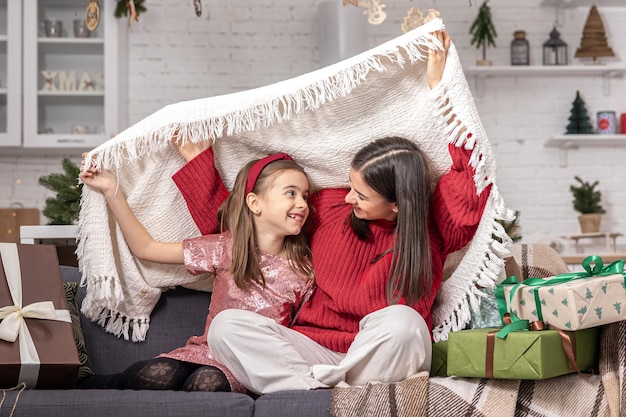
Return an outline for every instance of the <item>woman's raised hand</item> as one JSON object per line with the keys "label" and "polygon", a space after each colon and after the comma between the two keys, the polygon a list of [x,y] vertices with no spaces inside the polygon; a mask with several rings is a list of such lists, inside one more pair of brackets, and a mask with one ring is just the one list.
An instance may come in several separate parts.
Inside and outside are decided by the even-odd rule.
{"label": "woman's raised hand", "polygon": [[429,50],[426,74],[428,83],[431,89],[437,86],[441,80],[443,75],[449,47],[450,47],[451,39],[446,30],[442,31],[437,31],[432,33],[433,36],[440,41],[443,46],[443,50],[436,48],[429,49]]}

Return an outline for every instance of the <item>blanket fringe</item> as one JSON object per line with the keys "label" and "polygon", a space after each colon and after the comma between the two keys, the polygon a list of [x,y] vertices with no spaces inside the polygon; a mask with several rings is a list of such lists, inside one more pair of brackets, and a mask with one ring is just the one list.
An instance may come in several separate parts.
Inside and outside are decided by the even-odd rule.
{"label": "blanket fringe", "polygon": [[[492,214],[488,220],[492,229],[492,236],[488,237],[490,240],[484,253],[481,265],[476,275],[472,280],[473,285],[465,287],[455,287],[452,299],[458,300],[458,304],[451,309],[451,314],[444,318],[438,326],[432,329],[435,342],[446,340],[449,332],[463,330],[471,318],[470,309],[477,311],[481,298],[486,295],[479,288],[493,288],[504,265],[504,257],[510,254],[509,248],[512,244],[512,240],[497,220],[511,219],[514,215],[513,211],[505,207],[503,200],[494,182],[492,186],[490,197]],[[472,242],[478,244],[482,242]]]}
{"label": "blanket fringe", "polygon": [[[437,314],[436,326],[433,330],[434,341],[446,340],[449,332],[461,330],[471,321],[470,309],[476,311],[479,307],[481,298],[486,295],[479,288],[494,288],[504,264],[504,256],[508,255],[512,241],[498,220],[509,219],[514,216],[514,212],[507,209],[495,183],[495,166],[487,166],[486,145],[481,140],[485,136],[477,115],[470,112],[471,107],[465,102],[455,102],[445,87],[446,83],[442,81],[438,86],[430,91],[439,104],[438,117],[440,127],[448,136],[449,143],[472,151],[468,164],[476,170],[473,178],[478,195],[491,185],[489,199],[479,228],[483,233],[477,232],[465,256],[472,257],[479,255],[482,259],[477,259],[479,267],[473,271],[457,269],[445,284],[447,293],[445,306],[437,306],[442,311]],[[471,280],[466,280],[465,274],[474,274]],[[451,119],[453,113],[457,118]],[[457,282],[456,277],[462,278]]]}
{"label": "blanket fringe", "polygon": [[104,308],[98,309],[93,307],[90,303],[84,302],[82,312],[94,322],[103,327],[105,331],[114,335],[118,338],[123,337],[126,341],[130,340],[133,342],[140,342],[145,340],[149,327],[150,321],[149,317],[137,318],[129,318],[120,313],[108,308]]}
{"label": "blanket fringe", "polygon": [[[90,151],[86,157],[97,169],[105,165],[109,170],[119,166],[125,161],[133,161],[171,146],[172,137],[178,136],[182,141],[182,145],[188,142],[212,141],[225,136],[230,136],[265,128],[277,123],[282,123],[305,111],[318,109],[323,104],[346,96],[365,81],[370,71],[381,72],[388,71],[383,58],[403,68],[405,61],[403,51],[411,63],[426,59],[430,47],[442,48],[441,43],[429,33],[444,28],[442,19],[435,19],[425,24],[421,35],[406,34],[395,40],[383,44],[366,54],[362,54],[310,74],[317,74],[317,80],[301,88],[293,90],[291,85],[296,78],[256,89],[260,98],[253,104],[248,107],[238,110],[227,111],[219,117],[205,117],[200,101],[215,99],[220,97],[183,102],[166,106],[152,115],[130,127],[106,143]],[[180,117],[177,106],[186,106],[186,117]],[[262,92],[268,93],[263,97]]]}

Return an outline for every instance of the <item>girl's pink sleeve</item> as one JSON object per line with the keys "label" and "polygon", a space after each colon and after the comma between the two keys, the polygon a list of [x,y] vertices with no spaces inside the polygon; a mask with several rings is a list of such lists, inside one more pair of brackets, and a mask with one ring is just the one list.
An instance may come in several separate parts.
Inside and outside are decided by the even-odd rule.
{"label": "girl's pink sleeve", "polygon": [[462,146],[458,147],[450,143],[448,147],[453,162],[449,171],[441,177],[437,184],[433,197],[433,213],[444,243],[446,253],[451,253],[464,247],[473,237],[482,216],[491,188],[490,184],[478,195],[474,179],[475,171],[470,164],[472,149],[466,149]]}
{"label": "girl's pink sleeve", "polygon": [[181,168],[172,178],[182,195],[193,219],[202,235],[215,233],[219,225],[217,217],[217,211],[224,200],[228,197],[229,193],[224,184],[220,175],[215,166],[214,156],[212,148],[208,148]]}

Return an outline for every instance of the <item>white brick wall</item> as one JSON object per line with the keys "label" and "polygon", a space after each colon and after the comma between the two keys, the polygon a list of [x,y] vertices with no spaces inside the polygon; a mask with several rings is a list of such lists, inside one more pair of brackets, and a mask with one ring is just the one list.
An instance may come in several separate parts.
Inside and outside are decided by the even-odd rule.
{"label": "white brick wall", "polygon": [[[197,18],[189,0],[152,0],[147,3],[148,10],[129,31],[129,119],[132,124],[171,102],[229,93],[272,83],[317,69],[319,52],[316,9],[321,0],[251,0],[246,3],[203,1],[203,17]],[[577,215],[572,209],[569,188],[575,174],[589,180],[599,179],[607,212],[601,229],[626,232],[626,194],[623,163],[626,147],[592,147],[569,151],[567,167],[559,167],[559,150],[544,147],[544,143],[552,134],[564,132],[576,90],[580,90],[591,116],[601,109],[626,113],[626,80],[619,78],[610,80],[610,96],[603,95],[603,81],[596,77],[518,77],[491,77],[484,81],[483,94],[479,94],[474,79],[469,78],[481,116],[498,160],[498,186],[510,207],[521,211],[522,233],[526,242],[578,232]],[[563,38],[569,45],[570,62],[581,63],[572,57],[578,46],[588,11],[587,7],[559,10],[540,7],[541,0],[514,2],[507,0],[491,0],[490,5],[498,33],[497,47],[488,50],[488,57],[497,65],[508,65],[512,35],[515,30],[525,30],[531,45],[531,63],[541,64],[541,45],[546,40],[556,18]],[[0,157],[0,206],[5,207],[17,202],[30,206],[42,207],[48,192],[37,184],[38,176],[60,170],[60,157]],[[437,0],[437,4],[466,67],[472,65],[482,54],[470,44],[469,28],[481,3],[456,0]],[[409,6],[432,7],[432,2],[387,2],[387,20],[379,26],[368,26],[370,47],[401,34],[400,25]],[[626,59],[626,8],[600,8],[610,44],[616,54],[615,63]],[[620,248],[626,251],[626,238],[622,238]]]}

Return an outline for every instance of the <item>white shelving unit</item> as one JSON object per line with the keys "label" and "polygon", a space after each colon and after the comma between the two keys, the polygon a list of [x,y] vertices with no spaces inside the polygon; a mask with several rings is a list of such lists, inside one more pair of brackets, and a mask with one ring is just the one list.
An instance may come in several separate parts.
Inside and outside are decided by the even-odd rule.
{"label": "white shelving unit", "polygon": [[[116,4],[115,0],[100,0],[101,13],[98,28],[87,37],[74,37],[73,20],[84,20],[86,3],[73,0],[0,0],[0,18],[3,3],[8,3],[12,16],[8,20],[10,27],[6,36],[8,45],[14,45],[15,54],[6,65],[11,73],[19,73],[20,79],[9,84],[7,96],[14,93],[24,101],[7,107],[20,109],[22,113],[17,118],[22,131],[7,137],[0,136],[0,146],[34,150],[41,149],[54,150],[89,149],[100,144],[127,127],[126,92],[127,54],[126,45],[127,27],[125,19],[116,19],[112,11]],[[46,37],[44,20],[62,20],[63,29],[60,37]],[[0,90],[0,128],[2,127],[1,116],[2,90]],[[3,74],[0,66],[0,81]],[[0,37],[0,58],[2,42]],[[0,36],[3,35],[0,24]]]}
{"label": "white shelving unit", "polygon": [[545,146],[553,147],[557,147],[560,149],[559,156],[559,164],[563,167],[567,166],[567,154],[570,149],[576,149],[587,146],[594,147],[607,147],[626,146],[626,134],[604,135],[606,134],[564,134],[562,135],[553,135],[545,144]]}
{"label": "white shelving unit", "polygon": [[623,0],[543,0],[541,4],[542,7],[559,7],[563,8],[582,7],[591,7],[593,3],[598,7],[626,7],[626,2]]}
{"label": "white shelving unit", "polygon": [[556,135],[550,138],[545,144],[547,146],[555,146],[564,149],[573,149],[583,146],[626,146],[626,134],[607,135],[601,134],[565,134],[563,135]]}
{"label": "white shelving unit", "polygon": [[495,76],[591,76],[614,77],[619,77],[626,73],[626,64],[608,64],[606,65],[570,65],[548,66],[539,65],[521,66],[472,66],[465,69],[465,74],[485,78]]}
{"label": "white shelving unit", "polygon": [[21,29],[22,11],[21,0],[0,0],[0,146],[20,146],[22,134],[22,94],[21,90],[22,82],[22,73],[21,50],[22,44]]}
{"label": "white shelving unit", "polygon": [[543,66],[536,65],[528,66],[472,66],[465,69],[465,75],[476,77],[476,85],[477,93],[480,97],[484,92],[485,84],[485,80],[491,77],[514,77],[521,76],[525,77],[542,76],[569,76],[567,77],[591,76],[602,77],[603,81],[603,91],[606,96],[610,95],[610,79],[623,77],[626,72],[626,64],[613,64],[599,65],[579,65]]}

